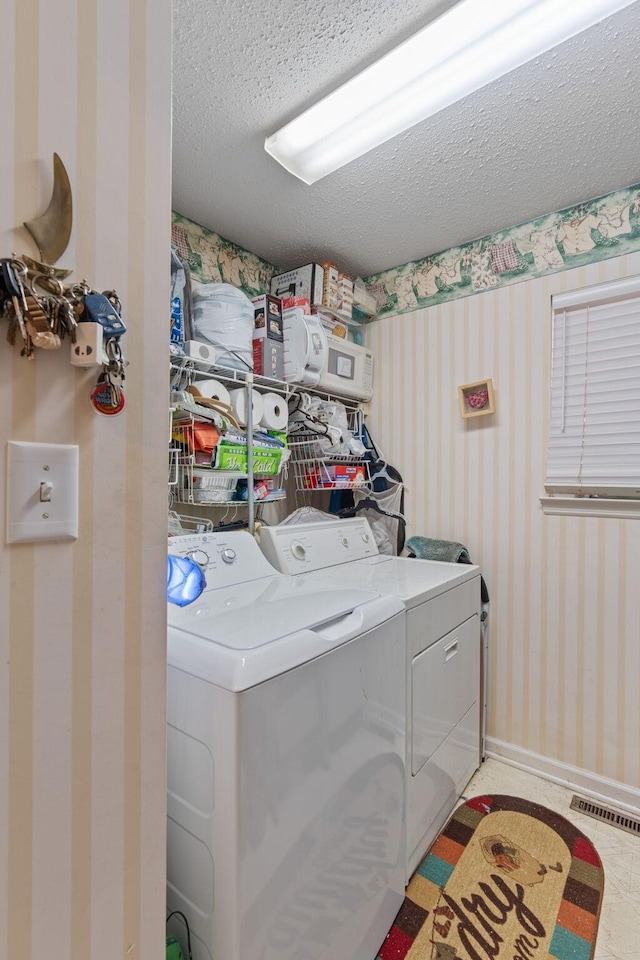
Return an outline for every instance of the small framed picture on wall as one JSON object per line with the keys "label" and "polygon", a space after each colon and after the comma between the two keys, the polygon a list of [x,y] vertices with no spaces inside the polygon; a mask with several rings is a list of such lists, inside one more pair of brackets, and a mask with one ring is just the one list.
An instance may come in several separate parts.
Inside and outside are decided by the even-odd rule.
{"label": "small framed picture on wall", "polygon": [[488,379],[459,386],[458,393],[462,418],[476,417],[495,413],[495,406],[492,380]]}

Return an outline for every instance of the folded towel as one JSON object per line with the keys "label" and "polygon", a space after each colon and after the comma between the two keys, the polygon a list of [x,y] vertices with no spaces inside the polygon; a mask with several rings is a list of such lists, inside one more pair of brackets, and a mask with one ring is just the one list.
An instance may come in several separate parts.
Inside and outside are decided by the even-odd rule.
{"label": "folded towel", "polygon": [[[472,563],[468,550],[464,545],[458,542],[427,538],[420,536],[413,536],[406,541],[406,548],[412,557],[420,559],[469,564]],[[481,575],[481,600],[484,605],[490,601],[487,587],[483,577]]]}
{"label": "folded towel", "polygon": [[470,564],[471,560],[467,548],[462,544],[457,542],[438,539],[433,539],[420,536],[413,536],[407,540],[406,548],[415,558],[449,562]]}

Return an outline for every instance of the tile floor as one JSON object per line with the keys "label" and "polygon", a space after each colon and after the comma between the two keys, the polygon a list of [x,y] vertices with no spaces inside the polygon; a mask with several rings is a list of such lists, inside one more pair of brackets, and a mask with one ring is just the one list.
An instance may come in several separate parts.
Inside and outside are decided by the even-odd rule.
{"label": "tile floor", "polygon": [[605,889],[596,945],[595,960],[640,960],[640,838],[571,810],[569,806],[574,791],[532,775],[493,759],[487,759],[465,789],[465,798],[492,792],[524,797],[540,803],[562,815],[576,825],[594,844],[603,863],[605,874]]}

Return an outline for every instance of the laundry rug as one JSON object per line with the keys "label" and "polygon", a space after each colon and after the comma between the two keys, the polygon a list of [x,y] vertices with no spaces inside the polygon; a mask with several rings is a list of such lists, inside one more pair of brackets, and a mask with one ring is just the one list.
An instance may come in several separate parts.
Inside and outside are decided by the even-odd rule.
{"label": "laundry rug", "polygon": [[472,798],[457,809],[408,883],[405,900],[379,952],[377,960],[542,960],[547,957],[559,960],[592,960],[604,885],[604,874],[599,856],[589,840],[566,819],[540,805],[510,796],[493,795]]}

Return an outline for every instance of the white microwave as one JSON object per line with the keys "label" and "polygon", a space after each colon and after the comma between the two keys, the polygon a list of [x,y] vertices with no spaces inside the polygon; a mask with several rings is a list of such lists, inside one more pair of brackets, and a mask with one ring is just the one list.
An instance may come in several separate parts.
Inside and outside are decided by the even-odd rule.
{"label": "white microwave", "polygon": [[373,353],[364,347],[328,333],[326,359],[317,388],[332,394],[367,401],[371,399],[373,392]]}

